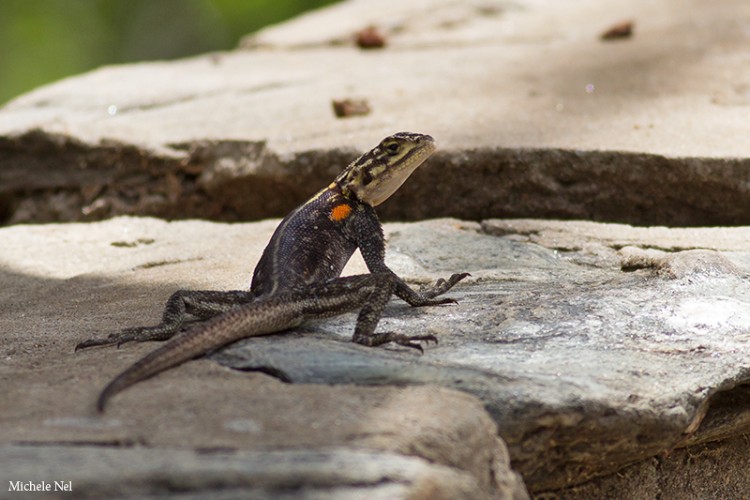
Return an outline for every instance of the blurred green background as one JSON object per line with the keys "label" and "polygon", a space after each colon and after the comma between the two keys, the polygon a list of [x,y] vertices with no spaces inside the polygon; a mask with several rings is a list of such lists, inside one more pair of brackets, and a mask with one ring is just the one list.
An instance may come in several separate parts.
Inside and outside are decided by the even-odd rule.
{"label": "blurred green background", "polygon": [[0,0],[0,106],[14,97],[40,85],[104,65],[146,60],[178,58],[204,52],[234,48],[241,37],[269,24],[280,22],[302,12],[330,4],[336,0]]}

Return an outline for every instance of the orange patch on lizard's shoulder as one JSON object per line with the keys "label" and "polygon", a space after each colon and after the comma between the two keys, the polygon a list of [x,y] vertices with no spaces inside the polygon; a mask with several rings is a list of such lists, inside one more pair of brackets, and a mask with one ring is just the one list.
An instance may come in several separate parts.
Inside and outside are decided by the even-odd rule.
{"label": "orange patch on lizard's shoulder", "polygon": [[341,221],[345,219],[350,215],[352,210],[351,206],[345,203],[337,205],[333,207],[329,216],[331,220],[337,222]]}

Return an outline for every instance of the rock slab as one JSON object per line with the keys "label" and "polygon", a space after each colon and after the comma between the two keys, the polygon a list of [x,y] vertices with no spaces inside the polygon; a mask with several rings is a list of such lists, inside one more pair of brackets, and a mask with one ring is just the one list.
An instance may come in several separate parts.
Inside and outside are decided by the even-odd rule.
{"label": "rock slab", "polygon": [[[612,486],[625,466],[636,484],[687,492],[690,484],[679,456],[730,457],[750,430],[748,345],[750,248],[743,228],[646,229],[620,225],[530,220],[487,220],[480,224],[450,219],[386,225],[389,266],[416,286],[457,271],[470,271],[473,277],[450,293],[460,304],[416,310],[395,301],[387,308],[380,329],[436,335],[441,342],[420,356],[400,348],[369,349],[350,343],[354,314],[310,324],[291,333],[242,341],[211,356],[232,371],[207,360],[194,361],[134,387],[115,399],[104,419],[92,415],[96,392],[117,372],[154,348],[150,344],[72,353],[72,345],[90,336],[157,320],[164,300],[177,288],[234,289],[247,286],[251,270],[277,221],[231,225],[194,221],[168,223],[152,219],[120,218],[93,224],[18,226],[0,230],[4,244],[0,258],[5,286],[0,292],[5,362],[0,369],[2,426],[0,438],[9,455],[18,446],[96,447],[159,450],[313,451],[343,448],[356,452],[396,454],[454,470],[457,487],[522,497],[498,434],[507,444],[510,461],[533,493]],[[719,488],[711,479],[742,487],[741,473],[727,466],[727,475],[703,476],[703,491]],[[348,266],[346,273],[365,272],[359,257]]]}
{"label": "rock slab", "polygon": [[[332,178],[349,162],[387,135],[402,130],[430,133],[437,139],[442,151],[416,174],[383,211],[385,218],[406,220],[448,216],[476,220],[498,217],[541,217],[691,226],[750,223],[748,199],[750,74],[747,52],[750,5],[744,0],[699,1],[597,0],[431,1],[351,0],[246,38],[241,49],[183,60],[107,67],[41,88],[0,108],[0,219],[6,223],[101,219],[122,214],[237,221],[282,216]],[[361,50],[353,44],[353,34],[371,24],[381,29],[388,42],[382,50]],[[332,113],[331,102],[347,98],[367,100],[371,114],[341,120]],[[607,27],[629,18],[635,25],[632,37],[609,43],[598,38]]]}
{"label": "rock slab", "polygon": [[[4,285],[0,291],[3,364],[0,369],[0,477],[5,485],[10,481],[72,481],[74,494],[84,497],[149,495],[155,497],[182,491],[198,497],[210,493],[283,497],[300,488],[314,498],[334,493],[342,498],[433,498],[527,498],[522,481],[511,471],[506,446],[497,436],[497,427],[479,400],[468,394],[437,387],[371,387],[286,384],[266,375],[229,370],[207,360],[196,361],[144,384],[152,390],[126,393],[101,416],[93,409],[97,393],[111,377],[155,346],[135,345],[73,353],[77,340],[119,329],[132,320],[152,321],[158,317],[164,300],[175,288],[246,287],[254,263],[278,220],[246,226],[195,222],[169,223],[152,219],[122,218],[95,224],[19,226],[1,229],[0,279]],[[236,271],[242,261],[248,263],[246,273]]]}

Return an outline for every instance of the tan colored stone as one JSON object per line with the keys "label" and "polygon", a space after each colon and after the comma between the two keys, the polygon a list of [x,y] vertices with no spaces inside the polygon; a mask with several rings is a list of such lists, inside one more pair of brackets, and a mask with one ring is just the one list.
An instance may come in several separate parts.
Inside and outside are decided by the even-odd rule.
{"label": "tan colored stone", "polygon": [[[744,0],[595,1],[525,0],[521,2],[432,0],[415,2],[361,0],[342,3],[252,36],[244,49],[168,62],[153,62],[103,68],[41,88],[8,103],[0,112],[0,213],[7,222],[97,220],[121,214],[240,220],[280,217],[333,178],[349,162],[385,136],[401,130],[429,133],[436,138],[441,152],[423,166],[383,210],[385,217],[403,219],[449,216],[472,220],[500,217],[576,218],[654,225],[734,225],[750,223],[747,198],[750,122],[750,66],[747,59],[749,4]],[[387,48],[363,51],[355,47],[350,36],[372,23],[381,27],[388,38]],[[332,100],[366,99],[373,111],[366,116],[338,119],[331,110]],[[599,33],[621,19],[633,19],[638,28],[630,39],[614,42],[600,41]]]}

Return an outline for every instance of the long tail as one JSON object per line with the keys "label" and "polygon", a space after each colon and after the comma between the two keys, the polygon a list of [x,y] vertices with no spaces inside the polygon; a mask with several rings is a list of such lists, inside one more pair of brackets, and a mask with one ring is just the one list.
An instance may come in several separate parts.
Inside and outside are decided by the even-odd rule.
{"label": "long tail", "polygon": [[121,373],[104,388],[97,401],[97,410],[102,413],[109,399],[125,389],[143,380],[239,339],[282,331],[300,324],[303,318],[298,304],[284,295],[271,298],[258,300],[231,310],[193,328],[175,337],[159,348],[145,356]]}

